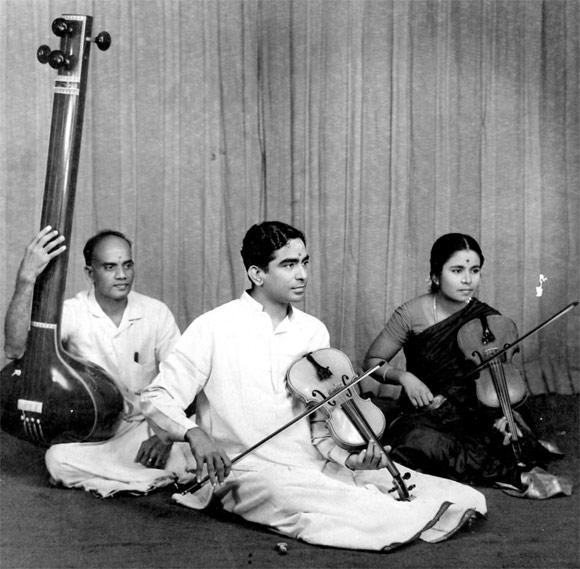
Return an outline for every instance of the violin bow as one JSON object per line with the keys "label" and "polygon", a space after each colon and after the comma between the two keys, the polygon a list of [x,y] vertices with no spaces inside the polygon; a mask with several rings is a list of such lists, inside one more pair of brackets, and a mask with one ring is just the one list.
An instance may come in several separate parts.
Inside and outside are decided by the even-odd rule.
{"label": "violin bow", "polygon": [[466,377],[469,377],[477,373],[487,366],[491,361],[501,356],[528,337],[538,332],[574,308],[579,304],[579,301],[573,301],[565,307],[534,328],[517,339],[517,340],[498,351],[475,367]]}
{"label": "violin bow", "polygon": [[[385,363],[382,362],[369,369],[352,381],[339,389],[313,406],[308,408],[296,417],[244,451],[239,454],[230,461],[232,465],[238,462],[251,453],[291,426],[314,413],[323,406],[348,390],[373,373]],[[197,492],[210,479],[209,475],[205,475],[202,479],[191,484],[179,493],[183,495]]]}

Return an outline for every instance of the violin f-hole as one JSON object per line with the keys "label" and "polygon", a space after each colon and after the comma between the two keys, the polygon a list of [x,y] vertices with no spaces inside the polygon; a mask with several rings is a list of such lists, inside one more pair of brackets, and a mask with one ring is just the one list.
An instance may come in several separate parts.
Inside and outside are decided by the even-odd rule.
{"label": "violin f-hole", "polygon": [[[326,395],[319,390],[315,388],[312,392],[312,395],[315,399],[318,398],[323,401],[326,397]],[[336,401],[332,400],[327,403],[330,406],[334,406],[336,405]]]}

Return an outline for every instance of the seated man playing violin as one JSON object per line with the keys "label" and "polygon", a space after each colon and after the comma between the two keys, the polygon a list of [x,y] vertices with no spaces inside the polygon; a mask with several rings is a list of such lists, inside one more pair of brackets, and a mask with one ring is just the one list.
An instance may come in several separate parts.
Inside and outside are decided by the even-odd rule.
{"label": "seated man playing violin", "polygon": [[[206,506],[213,495],[226,510],[254,523],[263,524],[284,535],[325,546],[386,551],[418,539],[433,543],[447,538],[470,519],[487,511],[483,494],[463,484],[403,469],[413,486],[411,500],[402,500],[392,491],[393,478],[385,469],[386,455],[371,438],[364,449],[350,452],[340,448],[332,439],[320,415],[308,420],[291,422],[304,411],[304,403],[289,393],[285,379],[291,366],[305,356],[329,346],[329,333],[322,322],[292,305],[305,297],[310,259],[304,234],[292,226],[273,220],[252,226],[244,237],[241,254],[251,287],[239,297],[200,316],[191,323],[169,356],[161,363],[159,376],[142,392],[142,410],[154,427],[174,441],[187,441],[195,459],[197,480],[207,477],[211,482],[196,493],[183,492],[174,496],[179,503],[196,509]],[[185,410],[196,399],[196,419],[187,417]],[[256,450],[235,460],[250,447]]]}

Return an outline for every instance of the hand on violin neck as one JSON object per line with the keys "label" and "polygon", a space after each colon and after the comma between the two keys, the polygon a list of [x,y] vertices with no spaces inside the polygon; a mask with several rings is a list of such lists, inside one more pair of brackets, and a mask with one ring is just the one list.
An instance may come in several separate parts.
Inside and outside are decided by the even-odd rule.
{"label": "hand on violin neck", "polygon": [[373,441],[371,439],[365,449],[357,453],[352,453],[346,458],[345,465],[351,470],[378,470],[387,466],[387,459],[386,452],[390,452],[391,447],[387,446],[382,449]]}
{"label": "hand on violin neck", "polygon": [[[506,417],[500,417],[494,421],[494,428],[504,435],[503,444],[505,446],[509,445],[513,437],[510,431],[508,426],[508,422]],[[522,432],[516,424],[516,439],[523,436]]]}

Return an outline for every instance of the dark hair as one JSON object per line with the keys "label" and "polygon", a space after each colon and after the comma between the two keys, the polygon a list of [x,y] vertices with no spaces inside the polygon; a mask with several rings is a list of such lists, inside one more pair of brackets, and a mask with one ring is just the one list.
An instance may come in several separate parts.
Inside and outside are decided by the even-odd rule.
{"label": "dark hair", "polygon": [[266,271],[269,263],[273,258],[276,251],[284,246],[292,239],[301,239],[306,245],[306,240],[303,232],[283,222],[277,221],[266,221],[259,224],[255,224],[247,231],[243,241],[241,252],[244,265],[246,269],[254,265]]}
{"label": "dark hair", "polygon": [[117,237],[126,241],[131,248],[133,243],[121,232],[107,229],[99,232],[90,238],[86,243],[83,249],[83,254],[86,266],[90,266],[92,262],[95,249],[99,243],[108,237]]}
{"label": "dark hair", "polygon": [[467,234],[455,233],[448,233],[438,238],[434,243],[431,250],[430,261],[430,275],[431,279],[430,292],[435,293],[441,286],[432,279],[440,276],[444,265],[455,252],[466,250],[471,250],[478,254],[480,261],[480,266],[483,266],[484,260],[484,256],[478,243],[474,238]]}

